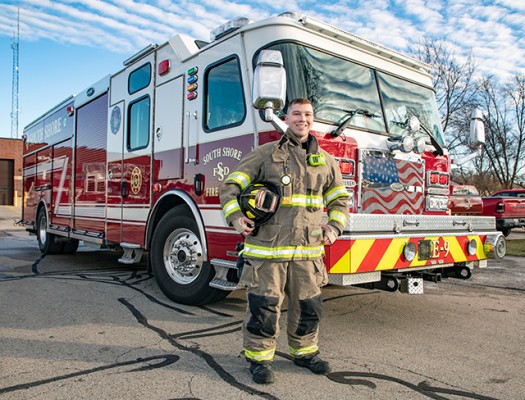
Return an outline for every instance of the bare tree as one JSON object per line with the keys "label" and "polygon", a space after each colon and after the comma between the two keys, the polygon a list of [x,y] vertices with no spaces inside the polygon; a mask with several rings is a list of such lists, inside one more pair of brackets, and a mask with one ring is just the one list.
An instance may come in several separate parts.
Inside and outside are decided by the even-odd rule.
{"label": "bare tree", "polygon": [[471,114],[474,108],[481,108],[486,128],[486,146],[482,156],[472,161],[473,168],[460,168],[455,170],[453,179],[459,182],[475,184],[482,193],[488,193],[503,188],[510,188],[514,186],[525,186],[525,157],[521,160],[520,155],[525,146],[525,76],[521,75],[516,76],[508,83],[500,83],[492,77],[483,77],[477,80],[475,62],[470,54],[465,57],[459,56],[455,53],[453,44],[443,40],[424,38],[419,43],[412,45],[410,52],[419,59],[431,65],[437,102],[448,147],[453,158],[459,158],[471,152],[468,141]]}
{"label": "bare tree", "polygon": [[452,44],[443,40],[424,38],[419,42],[412,45],[410,51],[415,57],[432,66],[433,83],[438,107],[442,120],[442,126],[448,142],[449,151],[465,145],[468,129],[468,125],[466,132],[464,123],[465,111],[472,108],[470,105],[476,94],[477,87],[474,80],[474,76],[476,68],[473,58],[470,54],[462,60],[456,55]]}
{"label": "bare tree", "polygon": [[[487,160],[487,168],[496,179],[500,186],[504,188],[511,188],[523,181],[523,176],[519,175],[525,170],[525,160],[521,154],[525,144],[525,76],[516,75],[508,84],[500,84],[492,77],[485,77],[480,81],[478,96],[478,103],[483,113],[486,131],[486,137],[485,156]],[[482,159],[478,164],[478,169],[482,164]]]}

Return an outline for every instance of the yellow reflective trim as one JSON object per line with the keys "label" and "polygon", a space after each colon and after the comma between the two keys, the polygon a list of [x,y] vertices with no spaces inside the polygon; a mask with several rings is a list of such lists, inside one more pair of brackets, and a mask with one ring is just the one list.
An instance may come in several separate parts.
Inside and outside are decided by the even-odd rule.
{"label": "yellow reflective trim", "polygon": [[482,241],[480,236],[479,235],[475,235],[473,236],[468,236],[468,240],[470,241],[472,239],[476,240],[477,244],[477,250],[476,255],[478,259],[486,259],[487,257],[484,250],[484,244]]}
{"label": "yellow reflective trim", "polygon": [[347,221],[347,217],[346,214],[336,210],[332,210],[329,214],[329,221],[335,221],[341,224],[343,227],[346,226]]}
{"label": "yellow reflective trim", "polygon": [[251,182],[251,181],[250,177],[246,174],[242,172],[236,171],[235,171],[230,174],[226,180],[226,182],[230,181],[236,183],[241,189],[242,190],[248,186]]}
{"label": "yellow reflective trim", "polygon": [[263,259],[274,259],[283,258],[298,259],[296,258],[305,259],[321,258],[324,254],[324,245],[308,246],[294,246],[272,247],[261,246],[245,243],[244,252],[244,256]]}
{"label": "yellow reflective trim", "polygon": [[351,262],[350,254],[350,250],[348,250],[335,264],[330,270],[331,275],[332,274],[339,273],[349,273],[351,272],[350,268]]}
{"label": "yellow reflective trim", "polygon": [[356,273],[366,255],[367,255],[375,240],[376,239],[364,239],[362,240],[356,240],[353,244],[350,250],[351,254],[350,263],[350,273]]}
{"label": "yellow reflective trim", "polygon": [[273,360],[276,348],[262,351],[251,351],[247,349],[243,348],[245,356],[245,357],[251,360],[258,362],[265,361],[269,361]]}
{"label": "yellow reflective trim", "polygon": [[345,187],[343,186],[338,186],[328,191],[325,195],[325,201],[327,205],[329,204],[336,199],[342,197],[348,197],[349,195]]}
{"label": "yellow reflective trim", "polygon": [[311,345],[313,346],[309,346],[301,348],[296,349],[291,346],[289,346],[290,354],[295,357],[301,357],[318,352],[318,346],[316,345]]}
{"label": "yellow reflective trim", "polygon": [[323,208],[323,197],[315,195],[306,195],[296,194],[292,196],[291,202],[283,203],[282,206],[305,207],[310,207]]}
{"label": "yellow reflective trim", "polygon": [[395,238],[391,240],[391,241],[377,265],[375,269],[376,271],[387,270],[393,269],[400,258],[403,253],[403,250],[408,240],[407,238]]}
{"label": "yellow reflective trim", "polygon": [[237,211],[241,211],[240,206],[237,200],[235,199],[233,199],[225,204],[223,208],[223,214],[225,218]]}

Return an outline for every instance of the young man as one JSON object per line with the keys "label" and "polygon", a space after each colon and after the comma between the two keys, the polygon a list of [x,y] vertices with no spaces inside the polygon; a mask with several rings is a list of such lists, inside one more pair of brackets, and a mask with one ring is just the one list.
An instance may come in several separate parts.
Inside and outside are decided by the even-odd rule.
{"label": "young man", "polygon": [[[245,356],[250,363],[250,371],[256,383],[270,383],[275,380],[271,366],[279,333],[279,319],[284,298],[288,295],[287,328],[289,349],[296,365],[307,368],[317,374],[327,374],[330,370],[329,363],[319,358],[318,341],[319,325],[323,306],[320,288],[327,283],[327,273],[323,263],[324,245],[331,245],[346,226],[348,211],[348,194],[343,184],[339,169],[334,159],[319,147],[317,140],[310,132],[313,122],[313,107],[308,99],[295,99],[290,102],[285,120],[289,128],[278,143],[269,143],[259,147],[245,157],[228,177],[222,186],[220,198],[225,218],[246,239],[243,254],[245,264],[239,285],[247,289],[247,310],[243,330],[243,347]],[[268,222],[255,228],[253,221],[243,214],[239,202],[239,195],[248,185],[259,182],[268,182],[280,188],[280,206]],[[328,224],[321,224],[324,205],[327,209]]]}

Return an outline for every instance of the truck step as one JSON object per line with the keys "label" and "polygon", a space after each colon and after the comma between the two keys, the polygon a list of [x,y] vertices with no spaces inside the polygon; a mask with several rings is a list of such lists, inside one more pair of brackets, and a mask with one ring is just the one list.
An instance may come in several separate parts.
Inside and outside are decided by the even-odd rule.
{"label": "truck step", "polygon": [[401,282],[400,291],[404,293],[413,294],[415,295],[424,293],[423,280],[423,278],[417,277],[408,277],[405,279],[401,280]]}
{"label": "truck step", "polygon": [[219,289],[227,291],[232,291],[237,289],[237,283],[232,282],[222,279],[214,278],[209,284],[209,286]]}
{"label": "truck step", "polygon": [[233,269],[237,269],[236,262],[234,261],[226,260],[224,259],[214,258],[210,260],[210,263],[215,266],[220,267],[228,268]]}
{"label": "truck step", "polygon": [[123,256],[117,261],[124,264],[132,264],[140,262],[144,251],[140,246],[132,244],[122,243],[120,245],[124,252]]}

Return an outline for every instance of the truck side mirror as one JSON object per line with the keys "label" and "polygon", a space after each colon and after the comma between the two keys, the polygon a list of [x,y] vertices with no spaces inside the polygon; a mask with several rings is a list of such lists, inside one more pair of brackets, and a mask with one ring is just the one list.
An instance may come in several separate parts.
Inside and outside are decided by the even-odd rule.
{"label": "truck side mirror", "polygon": [[259,54],[254,74],[253,85],[253,106],[257,109],[272,109],[276,111],[280,110],[284,107],[286,90],[286,77],[281,51],[271,50],[262,50]]}
{"label": "truck side mirror", "polygon": [[484,146],[485,142],[485,133],[484,124],[482,118],[482,111],[476,108],[472,113],[470,124],[470,145],[473,149]]}

